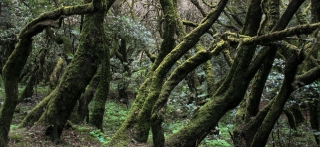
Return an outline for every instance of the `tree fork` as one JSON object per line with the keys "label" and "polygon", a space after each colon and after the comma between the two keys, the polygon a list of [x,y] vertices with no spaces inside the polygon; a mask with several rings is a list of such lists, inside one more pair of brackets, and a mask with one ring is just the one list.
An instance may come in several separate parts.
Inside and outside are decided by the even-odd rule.
{"label": "tree fork", "polygon": [[[243,104],[240,104],[240,108],[237,113],[236,118],[236,123],[234,131],[234,137],[233,141],[235,146],[243,146],[250,145],[253,139],[253,134],[255,134],[258,128],[257,125],[249,126],[256,123],[249,123],[250,119],[257,115],[259,111],[259,106],[261,97],[264,87],[266,81],[271,70],[277,51],[277,46],[269,46],[263,48],[258,55],[261,55],[258,57],[263,58],[264,62],[261,65],[258,71],[255,75],[251,91],[247,99],[242,101]],[[269,32],[274,26],[279,18],[279,0],[274,1],[268,0],[264,0],[262,3],[262,9],[266,16],[264,21],[267,25],[262,27],[266,27],[265,31]],[[268,52],[268,54],[265,58],[265,52]]]}
{"label": "tree fork", "polygon": [[[163,42],[162,41],[159,54],[155,60],[148,74],[147,78],[144,82],[139,88],[139,90],[135,100],[125,121],[123,122],[121,127],[116,133],[109,144],[111,146],[116,144],[118,145],[123,144],[127,144],[127,140],[132,137],[135,140],[142,142],[146,142],[148,133],[151,126],[143,126],[146,128],[140,129],[136,129],[140,126],[136,125],[137,121],[136,115],[141,111],[141,107],[145,102],[150,89],[150,85],[153,81],[152,77],[154,73],[154,71],[158,68],[160,64],[171,50],[174,48],[175,42],[174,36],[176,32],[176,12],[173,12],[173,0],[161,0],[162,9],[164,13],[164,18],[165,16],[163,29],[166,32],[162,34]],[[140,133],[138,133],[127,135],[127,130],[133,128],[139,132],[144,132],[144,135],[136,135]],[[123,140],[120,143],[119,140]]]}
{"label": "tree fork", "polygon": [[[215,9],[209,12],[207,16],[201,21],[201,25],[200,25],[192,31],[183,39],[181,43],[174,48],[164,59],[159,66],[155,71],[152,78],[151,91],[152,91],[148,96],[145,102],[141,111],[138,116],[138,122],[143,122],[138,125],[138,127],[144,127],[146,128],[150,126],[150,121],[151,113],[150,111],[154,106],[159,96],[163,82],[163,80],[166,74],[176,61],[183,55],[193,46],[197,43],[199,37],[203,35],[212,25],[217,19],[224,8],[227,2],[227,0],[222,0],[217,7],[217,9]],[[149,129],[142,131],[147,134],[149,130]],[[174,9],[173,5],[171,9]],[[176,11],[172,11],[175,12],[176,14]]]}
{"label": "tree fork", "polygon": [[[104,33],[103,24],[104,16],[106,9],[98,12],[90,14],[86,14],[85,16],[83,29],[80,36],[80,42],[79,47],[76,53],[74,58],[68,66],[59,84],[56,88],[55,93],[51,95],[52,97],[48,104],[48,108],[42,115],[39,120],[37,124],[40,125],[44,125],[47,127],[46,131],[46,135],[50,136],[52,140],[57,140],[60,136],[64,127],[64,125],[68,119],[77,101],[97,70],[98,66],[101,61],[101,54],[103,54],[106,47],[106,34]],[[83,68],[84,65],[87,68]]]}
{"label": "tree fork", "polygon": [[[223,83],[215,94],[210,101],[200,108],[190,121],[187,126],[183,127],[180,131],[169,138],[167,142],[167,146],[197,146],[199,142],[203,139],[212,127],[216,125],[219,120],[224,114],[228,110],[237,105],[239,100],[234,99],[237,97],[241,97],[246,89],[248,83],[241,82],[243,83],[236,82],[242,79],[246,79],[249,77],[243,77],[245,68],[250,62],[251,57],[254,52],[255,46],[246,47],[239,45],[238,55],[235,59],[233,64],[226,78]],[[252,0],[250,4],[246,19],[242,33],[253,37],[258,29],[262,14],[260,8],[260,0]],[[239,55],[247,57],[246,61],[242,61],[241,57]],[[233,77],[232,73],[237,73],[237,77]],[[238,87],[237,91],[231,87]],[[210,112],[215,112],[215,115],[214,115]],[[229,105],[232,101],[232,106]]]}
{"label": "tree fork", "polygon": [[210,53],[205,50],[202,50],[198,52],[193,56],[188,59],[182,64],[177,67],[170,76],[167,81],[163,84],[163,88],[162,88],[158,99],[153,108],[152,113],[151,119],[152,123],[151,124],[153,136],[154,144],[159,146],[164,145],[164,136],[163,131],[161,125],[163,121],[165,113],[165,109],[166,103],[172,90],[192,71],[199,66],[210,59],[212,56],[217,55],[225,48],[229,45],[223,41],[220,41],[222,42],[218,44],[214,50],[210,52]]}
{"label": "tree fork", "polygon": [[101,72],[102,72],[102,66],[99,66],[98,70],[97,71],[91,80],[88,87],[87,87],[85,91],[81,96],[79,100],[79,106],[77,112],[79,116],[79,123],[84,122],[89,123],[89,108],[88,106],[89,104],[92,100],[94,96],[96,90],[99,84]]}

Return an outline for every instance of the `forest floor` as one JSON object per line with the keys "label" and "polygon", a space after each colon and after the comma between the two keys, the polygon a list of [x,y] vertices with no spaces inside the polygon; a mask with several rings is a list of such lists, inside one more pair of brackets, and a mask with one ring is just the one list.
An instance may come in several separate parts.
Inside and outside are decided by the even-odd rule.
{"label": "forest floor", "polygon": [[[55,143],[45,136],[43,132],[44,128],[37,127],[27,128],[18,128],[19,123],[20,123],[30,110],[34,107],[46,96],[49,91],[47,87],[41,87],[36,90],[38,90],[35,95],[30,98],[26,99],[22,102],[16,107],[9,135],[10,140],[9,141],[9,146],[12,147],[55,147],[53,146],[79,147],[88,146],[86,147],[100,146],[102,145],[100,141],[91,136],[90,133],[92,131],[96,129],[88,125],[75,125],[69,126],[63,131],[62,136],[60,141]],[[0,91],[1,95],[4,91]],[[20,87],[19,90],[20,92]]]}
{"label": "forest floor", "polygon": [[[38,127],[24,128],[19,128],[18,126],[26,115],[30,111],[48,94],[50,90],[46,87],[38,87],[36,92],[31,98],[27,98],[16,107],[10,130],[9,135],[9,147],[100,147],[105,146],[110,141],[112,136],[120,126],[124,120],[129,110],[127,105],[121,103],[121,102],[113,100],[108,100],[106,106],[107,111],[106,112],[104,120],[104,131],[103,133],[95,128],[87,124],[72,124],[69,120],[62,134],[61,139],[57,142],[52,142],[49,138],[45,136],[44,131],[45,128]],[[3,102],[4,93],[4,89],[0,88],[0,107]],[[132,144],[131,147],[138,146],[149,146],[146,144]],[[19,87],[19,92],[23,90],[23,87]]]}
{"label": "forest floor", "polygon": [[[53,143],[49,138],[45,137],[43,129],[39,127],[25,128],[18,128],[19,124],[31,109],[37,105],[48,93],[49,91],[47,87],[40,87],[33,97],[25,100],[17,106],[15,112],[9,135],[10,138],[9,147],[56,147],[54,146],[63,147],[96,147],[105,146],[110,141],[112,136],[121,125],[129,111],[130,105],[128,106],[120,102],[113,99],[108,99],[106,106],[106,111],[104,121],[104,133],[86,124],[73,124],[69,123],[63,133],[59,142]],[[268,146],[288,146],[292,147],[307,146],[313,147],[315,144],[314,138],[308,122],[300,126],[296,132],[288,127],[288,123],[284,114],[278,121],[269,137]],[[201,144],[200,147],[232,147],[232,140],[231,138],[236,110],[232,110],[222,118],[216,129],[220,131],[212,131]],[[167,137],[176,132],[188,122],[188,118],[192,115],[193,111],[190,107],[185,105],[183,101],[169,101],[168,112],[166,120],[163,124],[163,127],[165,131],[165,136]],[[148,147],[152,142],[151,132],[147,144],[132,144],[131,147],[140,146]],[[0,105],[3,101],[4,91],[0,87]],[[132,103],[133,99],[132,97],[129,102]]]}

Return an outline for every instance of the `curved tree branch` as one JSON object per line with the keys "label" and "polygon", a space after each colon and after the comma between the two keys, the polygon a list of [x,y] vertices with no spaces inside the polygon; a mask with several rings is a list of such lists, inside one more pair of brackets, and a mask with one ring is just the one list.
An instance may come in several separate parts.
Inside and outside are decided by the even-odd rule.
{"label": "curved tree branch", "polygon": [[[27,38],[31,38],[35,35],[40,32],[44,29],[46,25],[51,25],[48,23],[42,23],[49,21],[53,22],[53,21],[58,19],[62,16],[80,15],[81,14],[92,13],[101,10],[103,7],[102,0],[94,0],[90,3],[81,5],[71,6],[67,6],[58,8],[52,11],[47,12],[42,14],[30,22],[24,27],[23,27],[18,36],[19,39]],[[112,3],[108,0],[106,9],[108,10],[110,8]],[[40,23],[42,25],[37,25]]]}

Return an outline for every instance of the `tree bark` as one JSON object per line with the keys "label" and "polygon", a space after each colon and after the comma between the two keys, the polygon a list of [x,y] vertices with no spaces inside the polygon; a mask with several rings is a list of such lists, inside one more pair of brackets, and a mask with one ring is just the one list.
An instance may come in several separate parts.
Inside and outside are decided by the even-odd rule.
{"label": "tree bark", "polygon": [[110,51],[106,49],[102,56],[103,57],[102,62],[100,66],[102,66],[101,69],[100,81],[94,96],[93,100],[91,101],[91,105],[93,108],[91,114],[89,118],[89,123],[93,125],[99,129],[103,131],[103,126],[102,128],[103,122],[103,118],[105,111],[105,105],[109,91],[110,81]]}
{"label": "tree bark", "polygon": [[50,76],[49,86],[51,90],[54,90],[59,83],[59,81],[63,73],[64,69],[66,66],[66,64],[64,60],[62,60],[64,59],[60,57],[58,60],[54,69]]}
{"label": "tree bark", "polygon": [[[250,145],[257,130],[259,126],[249,126],[250,119],[255,117],[259,111],[259,106],[265,83],[271,70],[277,51],[276,46],[265,47],[260,51],[263,52],[266,50],[270,50],[270,48],[274,48],[268,55],[258,71],[255,76],[251,87],[251,91],[247,99],[242,101],[243,104],[241,104],[236,115],[236,120],[233,137],[234,145],[237,147]],[[264,26],[260,26],[260,29],[264,28],[265,32],[269,32],[276,23],[279,18],[279,0],[273,1],[269,0],[265,0],[261,5],[261,9],[266,16],[263,21],[268,25]]]}
{"label": "tree bark", "polygon": [[152,126],[153,140],[155,145],[158,146],[163,146],[165,141],[163,131],[161,125],[164,119],[166,102],[167,102],[170,94],[173,89],[192,71],[197,67],[211,58],[213,54],[212,52],[217,51],[215,54],[216,55],[224,48],[226,48],[226,43],[222,43],[219,45],[217,45],[216,50],[214,50],[210,53],[205,50],[200,51],[195,54],[195,55],[191,57],[186,61],[175,69],[168,79],[164,84],[162,88],[158,99],[156,103],[153,108],[152,113],[151,119],[152,123],[151,128]]}
{"label": "tree bark", "polygon": [[80,122],[78,123],[85,122],[89,123],[89,104],[92,100],[94,96],[96,90],[99,84],[101,72],[102,72],[102,66],[99,66],[98,70],[94,76],[91,80],[88,86],[85,91],[81,96],[79,100],[79,105],[78,110],[79,120]]}
{"label": "tree bark", "polygon": [[[50,100],[48,104],[48,109],[43,113],[38,122],[39,126],[42,124],[46,126],[46,134],[53,140],[59,139],[65,124],[69,117],[75,105],[81,94],[89,83],[93,76],[96,72],[99,64],[101,61],[101,55],[105,53],[106,47],[106,43],[107,39],[105,34],[103,21],[104,21],[105,10],[104,10],[91,14],[86,14],[84,20],[83,29],[80,36],[80,40],[79,47],[73,59],[66,69],[59,84],[54,91],[55,92],[49,96],[51,96]],[[110,7],[109,3],[107,6]]]}
{"label": "tree bark", "polygon": [[11,55],[10,56],[3,69],[3,73],[5,88],[5,101],[0,111],[0,146],[7,146],[8,136],[15,108],[18,103],[18,87],[19,77],[20,75],[25,62],[26,62],[29,55],[32,49],[32,39],[20,39],[15,49]]}
{"label": "tree bark", "polygon": [[294,54],[287,60],[285,70],[285,77],[280,90],[276,97],[275,96],[274,101],[267,115],[261,125],[257,131],[253,140],[250,146],[252,147],[259,146],[264,146],[267,142],[268,137],[275,123],[278,119],[282,112],[285,104],[290,95],[293,91],[294,89],[292,86],[292,82],[293,82],[295,78],[295,74],[291,73],[296,73],[297,67],[302,61],[303,59],[298,54]]}

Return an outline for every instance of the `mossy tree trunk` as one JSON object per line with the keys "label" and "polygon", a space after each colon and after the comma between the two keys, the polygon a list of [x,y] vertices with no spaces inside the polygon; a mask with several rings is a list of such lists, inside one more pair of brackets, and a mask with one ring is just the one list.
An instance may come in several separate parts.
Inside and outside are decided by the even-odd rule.
{"label": "mossy tree trunk", "polygon": [[[271,46],[269,47],[265,47],[264,50],[270,50],[270,48],[274,48],[272,52],[268,56],[263,63],[258,71],[255,76],[251,87],[251,91],[247,99],[244,99],[241,104],[236,115],[236,121],[234,130],[233,134],[233,138],[234,146],[245,146],[250,145],[255,133],[259,126],[250,126],[247,124],[251,117],[256,116],[259,111],[259,106],[261,98],[265,83],[271,70],[277,51],[275,46]],[[271,31],[272,27],[276,24],[276,22],[279,18],[279,0],[274,1],[266,0],[262,2],[264,3],[259,4],[259,2],[255,3],[256,6],[261,5],[261,10],[266,16],[263,21],[267,25],[261,25],[259,30],[264,29],[264,33]],[[243,127],[247,125],[249,127]]]}
{"label": "mossy tree trunk", "polygon": [[50,76],[49,86],[51,90],[54,90],[58,84],[61,77],[63,73],[63,71],[66,66],[66,64],[63,58],[59,57],[58,62],[56,64],[56,66],[55,66],[53,71]]}
{"label": "mossy tree trunk", "polygon": [[[291,80],[284,82],[283,86],[285,90],[280,91],[278,95],[274,99],[278,99],[270,102],[264,109],[259,112],[258,107],[265,81],[271,68],[273,60],[267,58],[265,62],[267,66],[263,66],[263,70],[262,70],[256,75],[256,79],[253,85],[249,98],[248,103],[244,105],[241,105],[241,107],[247,107],[244,109],[240,108],[237,115],[238,116],[237,120],[242,123],[237,125],[234,131],[234,140],[235,146],[255,146],[257,145],[262,146],[267,142],[264,142],[268,137],[269,132],[267,130],[272,129],[273,125],[278,118],[282,111],[282,110],[273,109],[280,107],[282,109],[285,103],[284,103],[289,97],[292,91],[290,91],[290,85],[285,85],[293,81]],[[299,6],[304,2],[302,1],[292,1],[282,17],[278,23],[273,30],[279,30],[284,29],[289,20],[297,10]],[[264,139],[250,143],[255,139],[253,136],[261,137],[262,135],[257,133],[261,133],[262,124],[264,125],[268,124],[269,126],[263,131]],[[294,77],[295,69],[296,67],[289,67],[289,70],[291,70],[291,73]],[[268,3],[271,7],[279,6],[279,2],[276,6],[274,3]],[[295,64],[299,65],[301,59],[298,59],[293,62],[299,62]],[[271,13],[274,11],[269,11],[270,15],[273,15],[277,13]],[[280,100],[285,101],[279,104]],[[269,122],[264,124],[263,123],[264,121]],[[288,62],[291,61],[287,58]],[[272,21],[277,20],[276,18]],[[293,53],[294,55],[298,53]],[[278,106],[276,108],[274,105]]]}
{"label": "mossy tree trunk", "polygon": [[186,61],[182,64],[177,67],[166,81],[163,86],[160,93],[159,97],[154,107],[153,107],[151,120],[152,122],[151,128],[152,128],[153,137],[154,145],[157,146],[163,146],[164,144],[164,133],[162,128],[161,125],[164,120],[165,110],[165,106],[171,92],[174,88],[176,86],[191,72],[197,67],[203,63],[204,63],[210,59],[213,55],[218,55],[221,51],[222,49],[227,48],[227,43],[220,43],[214,50],[210,52],[205,51],[207,50],[202,50],[198,51],[195,55],[191,57]]}
{"label": "mossy tree trunk", "polygon": [[[213,56],[218,55],[222,50],[228,46],[228,44],[224,42],[219,43],[212,51],[206,51],[199,41],[195,46],[197,53],[191,57],[191,53],[186,53],[185,56],[187,60],[177,67],[165,82],[162,87],[160,92],[159,97],[152,110],[151,122],[151,126],[153,137],[153,141],[154,145],[159,147],[164,146],[165,140],[164,135],[164,131],[161,126],[164,120],[164,116],[166,112],[166,103],[172,90],[184,79],[187,77],[188,79],[188,83],[189,89],[194,92],[194,95],[198,93],[195,85],[200,85],[198,79],[193,80],[189,78],[198,78],[194,70],[196,68],[200,65],[204,63],[204,68],[206,75],[206,80],[208,84],[207,86],[211,86],[207,91],[209,96],[215,91],[214,87],[213,70],[211,66],[209,59]],[[183,40],[183,37],[187,35],[184,27],[182,21],[177,21],[177,33],[179,37],[179,40]],[[196,95],[194,98],[198,97]]]}
{"label": "mossy tree trunk", "polygon": [[20,32],[18,36],[18,42],[14,50],[7,61],[3,69],[3,73],[5,86],[5,90],[6,96],[4,104],[0,111],[0,122],[2,123],[0,127],[0,146],[6,146],[8,138],[8,133],[10,129],[10,125],[12,120],[13,114],[15,108],[18,103],[18,84],[20,75],[28,57],[32,49],[32,37],[39,33],[46,27],[58,27],[54,20],[58,19],[62,14],[68,15],[72,15],[81,12],[79,11],[67,11],[74,8],[88,8],[84,11],[93,11],[94,7],[92,5],[87,5],[72,7],[63,7],[47,13],[43,14],[26,25]]}
{"label": "mossy tree trunk", "polygon": [[93,100],[92,100],[90,105],[93,107],[92,110],[91,114],[89,118],[89,123],[93,125],[99,129],[103,131],[102,124],[103,126],[103,118],[105,111],[105,105],[109,91],[110,81],[110,51],[105,48],[102,56],[103,57],[102,62],[100,65],[101,67],[101,72],[99,84],[94,95]]}
{"label": "mossy tree trunk", "polygon": [[[101,0],[93,0],[93,2],[88,4],[68,7],[62,7],[49,12],[44,13],[39,16],[26,25],[20,32],[18,36],[18,43],[15,48],[13,52],[10,56],[3,69],[3,73],[5,84],[5,90],[6,96],[5,101],[0,113],[0,119],[2,124],[0,126],[0,146],[6,146],[7,141],[14,110],[18,102],[18,86],[19,78],[20,74],[31,51],[32,40],[31,38],[41,32],[47,27],[59,27],[55,20],[59,19],[61,15],[68,16],[77,14],[90,13],[94,12],[103,8]],[[107,4],[112,4],[111,2]]]}
{"label": "mossy tree trunk", "polygon": [[102,72],[102,66],[99,66],[98,70],[94,76],[91,80],[88,86],[85,91],[81,96],[79,100],[78,114],[79,118],[79,123],[84,122],[90,123],[89,122],[89,104],[92,100],[94,96],[96,90],[99,84],[101,72]]}
{"label": "mossy tree trunk", "polygon": [[282,112],[285,104],[290,95],[293,91],[294,89],[292,85],[292,84],[295,79],[295,73],[299,64],[302,62],[303,58],[297,54],[293,54],[286,62],[285,73],[285,77],[282,84],[280,91],[274,99],[273,103],[268,113],[264,119],[261,125],[257,131],[253,140],[250,146],[252,147],[259,146],[264,146],[267,142],[267,140],[272,129]]}
{"label": "mossy tree trunk", "polygon": [[[66,69],[59,84],[50,96],[51,96],[48,107],[42,115],[39,120],[37,124],[46,126],[46,134],[53,140],[59,139],[65,124],[69,117],[75,105],[81,94],[85,89],[96,72],[99,64],[101,61],[102,56],[106,51],[106,44],[107,38],[104,29],[104,16],[107,9],[94,13],[85,15],[82,31],[80,37],[80,41],[79,46],[73,60],[71,62]],[[109,9],[113,1],[113,0],[107,1],[107,6]]]}
{"label": "mossy tree trunk", "polygon": [[[164,59],[159,66],[155,71],[152,77],[152,82],[150,87],[151,91],[148,95],[140,112],[139,112],[137,124],[134,125],[139,131],[134,135],[144,136],[146,141],[150,125],[151,110],[153,109],[154,105],[158,99],[162,87],[163,81],[166,75],[173,65],[179,59],[190,49],[198,42],[199,37],[203,35],[211,26],[215,22],[225,6],[228,0],[222,0],[219,4],[216,9],[212,10],[203,20],[200,25],[188,34]],[[177,11],[172,3],[167,3],[170,1],[161,1],[162,6],[168,7],[163,12],[172,11],[167,15],[173,15],[176,19],[178,16]]]}
{"label": "mossy tree trunk", "polygon": [[[132,134],[128,134],[128,131],[135,127],[138,127],[137,122],[138,121],[136,117],[137,113],[141,111],[141,106],[143,106],[147,97],[147,96],[150,91],[150,85],[152,82],[152,77],[155,71],[166,56],[174,47],[175,43],[174,35],[176,32],[176,12],[172,12],[172,8],[169,8],[173,6],[173,1],[177,0],[162,0],[161,3],[165,18],[164,20],[164,24],[163,28],[164,32],[159,34],[163,34],[162,38],[164,39],[161,45],[160,51],[153,64],[150,71],[149,71],[146,79],[140,87],[138,93],[134,102],[130,110],[130,112],[125,121],[120,128],[113,137],[110,143],[110,146],[118,144],[118,145],[122,144],[126,145],[130,141],[131,135],[136,141],[146,142],[150,126],[143,125],[144,128],[134,128],[139,132]],[[138,133],[142,132],[145,134],[141,135]],[[173,15],[169,15],[172,13]]]}
{"label": "mossy tree trunk", "polygon": [[123,74],[121,81],[118,85],[118,87],[119,101],[120,101],[128,106],[129,102],[128,97],[128,90],[129,81],[126,79],[130,79],[130,78],[132,74],[131,70],[129,66],[129,64],[130,64],[128,60],[127,49],[127,45],[126,40],[125,38],[121,38],[119,49],[115,49],[115,54],[119,60],[120,60],[122,64],[124,69],[122,74]]}
{"label": "mossy tree trunk", "polygon": [[54,69],[50,75],[49,80],[50,78],[49,85],[50,89],[52,90],[56,89],[55,88],[58,84],[61,77],[66,66],[70,61],[68,59],[68,55],[71,55],[71,43],[69,39],[65,36],[57,36],[51,28],[47,27],[46,29],[46,33],[55,43],[59,44],[63,44],[63,53],[62,57],[59,57],[58,61],[55,66]]}
{"label": "mossy tree trunk", "polygon": [[[272,102],[271,105],[269,112],[265,115],[264,119],[261,123],[255,124],[259,126],[259,127],[252,142],[250,146],[262,146],[266,144],[269,134],[272,130],[273,126],[282,112],[285,104],[288,99],[289,99],[290,95],[296,88],[292,83],[294,83],[294,80],[298,80],[295,76],[296,71],[298,66],[304,59],[304,55],[299,54],[296,52],[292,51],[289,56],[286,57],[286,66],[284,70],[284,73],[285,77],[282,84],[281,88],[279,92],[275,97]],[[283,15],[282,17],[283,17],[290,14],[292,18],[293,13],[297,11],[299,7],[304,1],[292,1],[289,5],[286,11]],[[278,28],[274,28],[277,30],[282,29],[284,28],[279,27],[280,25],[279,24]],[[282,26],[284,26],[285,23],[283,23]],[[286,20],[289,18],[285,18]],[[288,12],[290,13],[285,13]]]}
{"label": "mossy tree trunk", "polygon": [[32,39],[20,39],[12,54],[10,56],[3,69],[3,73],[5,88],[5,101],[0,111],[0,146],[7,146],[8,136],[13,115],[15,108],[18,103],[18,87],[19,77],[21,73],[23,67],[32,49]]}

